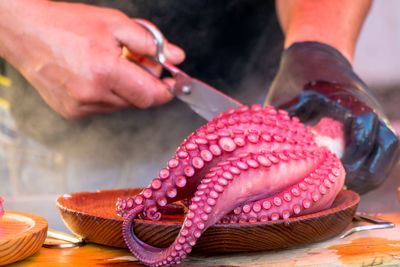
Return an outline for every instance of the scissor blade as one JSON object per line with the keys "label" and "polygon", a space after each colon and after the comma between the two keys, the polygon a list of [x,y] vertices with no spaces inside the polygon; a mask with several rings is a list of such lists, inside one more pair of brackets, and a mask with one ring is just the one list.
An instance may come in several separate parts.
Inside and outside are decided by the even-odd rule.
{"label": "scissor blade", "polygon": [[[184,102],[189,105],[189,107],[201,116],[207,120],[209,120],[215,117],[220,113],[225,111],[231,108],[237,108],[243,104],[226,95],[212,87],[196,79],[192,78],[186,78],[181,80],[179,79],[177,80],[177,84],[175,88],[175,93],[178,98]],[[188,89],[189,93],[185,93]]]}

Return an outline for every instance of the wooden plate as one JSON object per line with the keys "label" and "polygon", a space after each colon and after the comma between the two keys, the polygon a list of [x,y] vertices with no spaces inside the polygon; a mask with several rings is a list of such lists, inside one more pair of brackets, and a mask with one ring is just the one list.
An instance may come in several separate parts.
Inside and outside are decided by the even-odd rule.
{"label": "wooden plate", "polygon": [[46,237],[48,224],[46,220],[40,216],[17,212],[5,211],[4,216],[0,220],[0,265],[12,263],[24,259],[38,251],[44,242]]}
{"label": "wooden plate", "polygon": [[[288,247],[319,241],[332,237],[342,232],[351,222],[359,202],[359,195],[349,190],[342,190],[337,197],[330,209],[320,212],[300,217],[263,223],[249,223],[217,224],[209,228],[197,242],[194,250],[212,253],[250,251],[256,251]],[[140,192],[140,188],[124,189],[106,190],[95,192],[82,192],[61,196],[57,201],[57,205],[64,222],[73,233],[83,238],[87,241],[110,246],[126,247],[121,231],[123,218],[116,215],[115,206],[118,197],[125,197],[134,195]],[[147,243],[157,247],[166,247],[172,243],[180,229],[185,215],[167,215],[157,222],[136,219],[135,232],[140,239]]]}

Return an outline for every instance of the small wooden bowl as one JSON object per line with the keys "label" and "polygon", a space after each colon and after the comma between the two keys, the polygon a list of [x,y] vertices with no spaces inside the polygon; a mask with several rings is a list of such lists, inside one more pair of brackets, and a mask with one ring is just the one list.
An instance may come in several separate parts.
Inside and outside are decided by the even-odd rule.
{"label": "small wooden bowl", "polygon": [[[338,195],[331,208],[327,210],[312,214],[294,218],[263,223],[247,223],[217,224],[207,229],[197,242],[194,250],[210,253],[217,253],[251,251],[258,251],[288,247],[320,241],[334,236],[342,232],[351,222],[359,202],[359,195],[349,190],[342,190]],[[75,234],[89,242],[118,247],[126,247],[121,230],[123,219],[116,214],[115,205],[118,197],[125,197],[134,195],[140,192],[141,188],[125,189],[106,190],[95,192],[82,192],[61,196],[57,201],[58,209],[66,226]],[[161,220],[156,222],[137,219],[135,223],[135,233],[140,239],[149,244],[158,247],[166,247],[170,245],[178,234],[184,219],[184,214],[163,216]]]}
{"label": "small wooden bowl", "polygon": [[4,216],[0,220],[0,265],[9,264],[24,259],[29,256],[30,256],[39,250],[46,239],[48,223],[45,219],[39,216],[30,214],[9,211],[5,211]]}

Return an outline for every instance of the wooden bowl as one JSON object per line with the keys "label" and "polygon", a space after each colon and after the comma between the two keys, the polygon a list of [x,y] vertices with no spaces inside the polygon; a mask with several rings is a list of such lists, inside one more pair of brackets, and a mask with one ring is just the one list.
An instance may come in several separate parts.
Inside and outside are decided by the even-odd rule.
{"label": "wooden bowl", "polygon": [[46,239],[48,223],[45,219],[36,215],[9,211],[5,211],[4,216],[0,220],[0,265],[12,263],[24,259],[29,256],[30,256],[39,250]]}
{"label": "wooden bowl", "polygon": [[[320,241],[334,236],[342,232],[351,222],[359,202],[359,196],[354,191],[342,190],[337,197],[330,209],[316,213],[295,218],[262,223],[245,223],[217,224],[206,230],[193,249],[208,253],[217,253],[251,251],[258,251],[288,247]],[[125,197],[134,195],[140,192],[141,188],[106,190],[95,192],[82,192],[61,196],[57,201],[58,209],[66,226],[75,234],[89,242],[118,247],[126,247],[121,230],[123,218],[116,215],[115,206],[118,197]],[[135,232],[140,239],[147,243],[157,247],[166,247],[170,245],[178,234],[184,219],[184,214],[163,216],[161,220],[156,222],[137,219],[135,223]]]}

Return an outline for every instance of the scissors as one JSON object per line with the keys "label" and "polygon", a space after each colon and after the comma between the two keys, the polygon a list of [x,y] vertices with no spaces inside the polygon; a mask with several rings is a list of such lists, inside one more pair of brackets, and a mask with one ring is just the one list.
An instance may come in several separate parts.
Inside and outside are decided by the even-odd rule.
{"label": "scissors", "polygon": [[354,227],[345,232],[340,238],[344,238],[354,233],[364,231],[378,229],[382,229],[391,228],[395,227],[394,223],[378,218],[368,215],[359,213],[354,216],[354,219],[358,221],[365,221],[370,223],[372,224]]}
{"label": "scissors", "polygon": [[187,104],[195,112],[208,121],[209,120],[215,117],[220,113],[232,108],[237,108],[242,105],[240,102],[226,95],[209,85],[197,79],[193,78],[167,61],[164,54],[164,38],[161,32],[149,21],[142,19],[135,19],[135,22],[142,26],[152,34],[157,48],[155,56],[148,58],[162,65],[172,76],[176,82],[172,89],[170,88],[172,94]]}

